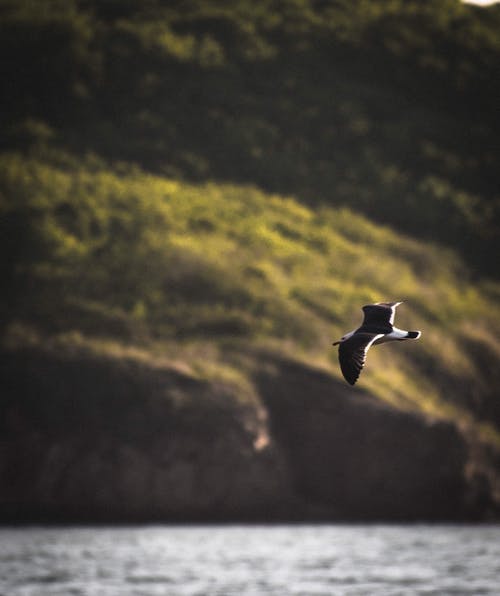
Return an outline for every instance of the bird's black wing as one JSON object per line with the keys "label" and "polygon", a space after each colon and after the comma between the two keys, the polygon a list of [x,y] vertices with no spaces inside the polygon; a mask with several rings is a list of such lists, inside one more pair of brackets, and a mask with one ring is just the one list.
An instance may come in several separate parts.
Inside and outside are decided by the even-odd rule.
{"label": "bird's black wing", "polygon": [[343,375],[347,382],[354,386],[365,363],[367,351],[375,340],[383,335],[378,334],[358,332],[346,340],[341,342],[339,346],[339,352],[338,356],[340,365]]}
{"label": "bird's black wing", "polygon": [[394,320],[396,306],[397,307],[401,302],[389,302],[387,303],[381,303],[366,305],[362,307],[364,314],[363,327],[374,327],[381,330],[391,331]]}

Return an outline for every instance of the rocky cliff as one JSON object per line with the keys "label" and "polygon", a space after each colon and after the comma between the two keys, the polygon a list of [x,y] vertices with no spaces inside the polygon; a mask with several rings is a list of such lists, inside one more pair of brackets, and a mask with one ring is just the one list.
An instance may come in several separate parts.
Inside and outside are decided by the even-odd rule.
{"label": "rocky cliff", "polygon": [[243,397],[231,381],[204,380],[178,367],[148,363],[135,358],[102,358],[83,350],[53,350],[36,347],[3,351],[1,361],[0,520],[5,521],[185,521],[248,520],[271,521],[302,520],[454,520],[486,518],[495,510],[487,481],[482,487],[466,473],[471,450],[463,437],[451,423],[428,420],[419,415],[401,412],[344,386],[324,372],[264,353],[254,355],[252,374],[254,394]]}

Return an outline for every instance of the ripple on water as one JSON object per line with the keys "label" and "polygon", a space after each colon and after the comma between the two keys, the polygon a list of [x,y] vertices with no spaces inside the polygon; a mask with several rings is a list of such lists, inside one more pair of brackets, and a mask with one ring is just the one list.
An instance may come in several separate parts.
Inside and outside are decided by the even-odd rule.
{"label": "ripple on water", "polygon": [[498,582],[500,570],[500,530],[498,526],[344,526],[253,526],[94,528],[38,528],[0,529],[0,596],[157,596],[240,596],[253,595],[280,596],[286,595],[319,596],[337,594],[349,596],[481,595],[498,596]]}

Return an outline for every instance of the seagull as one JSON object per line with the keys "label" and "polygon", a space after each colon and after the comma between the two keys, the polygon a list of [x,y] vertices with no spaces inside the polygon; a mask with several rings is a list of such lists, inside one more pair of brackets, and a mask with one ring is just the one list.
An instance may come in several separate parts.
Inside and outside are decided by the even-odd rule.
{"label": "seagull", "polygon": [[363,306],[364,318],[362,325],[357,329],[346,334],[339,340],[331,345],[339,345],[339,362],[344,377],[349,384],[354,385],[358,379],[366,360],[366,356],[370,346],[396,340],[417,339],[421,336],[421,331],[405,331],[393,326],[396,307],[403,302],[381,302]]}

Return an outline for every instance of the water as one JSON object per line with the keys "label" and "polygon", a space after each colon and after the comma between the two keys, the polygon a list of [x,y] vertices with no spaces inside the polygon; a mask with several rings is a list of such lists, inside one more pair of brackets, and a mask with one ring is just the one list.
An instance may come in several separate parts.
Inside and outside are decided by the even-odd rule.
{"label": "water", "polygon": [[0,529],[0,596],[163,596],[324,595],[374,596],[409,595],[500,595],[500,526],[319,526],[155,526],[116,528],[40,528]]}

